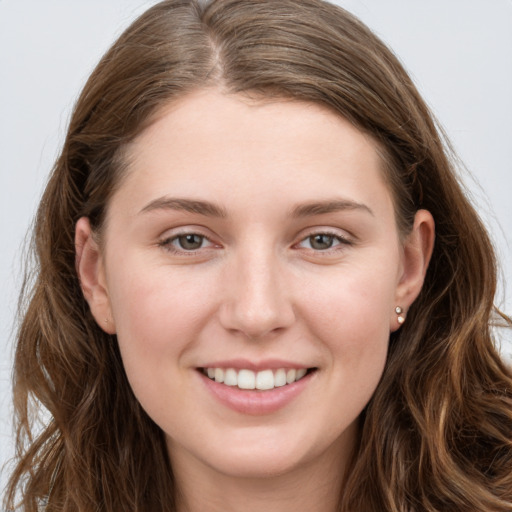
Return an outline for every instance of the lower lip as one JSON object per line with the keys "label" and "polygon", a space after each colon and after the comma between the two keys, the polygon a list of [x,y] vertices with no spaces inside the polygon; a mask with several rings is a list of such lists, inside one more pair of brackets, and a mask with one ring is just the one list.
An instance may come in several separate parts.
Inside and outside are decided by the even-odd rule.
{"label": "lower lip", "polygon": [[220,403],[237,412],[249,415],[264,415],[273,413],[285,407],[297,397],[307,387],[316,371],[308,374],[299,380],[291,384],[269,390],[262,391],[256,390],[242,390],[235,386],[230,386],[214,381],[200,372],[198,373],[207,388]]}

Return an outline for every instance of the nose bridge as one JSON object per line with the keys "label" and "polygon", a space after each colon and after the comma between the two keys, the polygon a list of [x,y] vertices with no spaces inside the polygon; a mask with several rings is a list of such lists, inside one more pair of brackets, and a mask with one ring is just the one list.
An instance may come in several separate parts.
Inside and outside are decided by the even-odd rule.
{"label": "nose bridge", "polygon": [[241,248],[234,257],[228,270],[228,278],[226,300],[224,304],[223,317],[224,326],[228,329],[242,332],[249,338],[259,338],[269,333],[289,326],[294,318],[293,308],[285,286],[283,271],[277,254],[272,245],[273,244],[250,244]]}

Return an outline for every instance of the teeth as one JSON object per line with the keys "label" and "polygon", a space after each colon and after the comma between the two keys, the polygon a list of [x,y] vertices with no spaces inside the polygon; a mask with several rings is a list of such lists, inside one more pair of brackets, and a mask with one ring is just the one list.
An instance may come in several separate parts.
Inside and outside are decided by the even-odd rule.
{"label": "teeth", "polygon": [[239,388],[244,389],[255,389],[256,377],[255,373],[250,370],[240,370],[238,374],[238,382],[237,384]]}
{"label": "teeth", "polygon": [[214,378],[216,382],[220,382],[220,383],[224,382],[224,370],[220,368],[215,368],[214,374]]}
{"label": "teeth", "polygon": [[208,368],[203,370],[203,373],[211,379],[229,386],[236,386],[241,389],[248,390],[269,390],[295,382],[303,378],[307,372],[307,368],[293,369],[289,369],[281,368],[274,371],[269,369],[256,372],[246,369],[236,370],[232,368],[225,369],[221,368]]}
{"label": "teeth", "polygon": [[298,369],[296,373],[295,381],[297,381],[299,380],[306,375],[307,371],[307,369],[303,368],[302,369]]}
{"label": "teeth", "polygon": [[263,390],[268,390],[274,388],[274,376],[272,370],[264,370],[266,371],[261,371],[256,374],[256,389]]}
{"label": "teeth", "polygon": [[295,382],[296,378],[296,371],[295,369],[291,369],[287,371],[286,376],[286,380],[287,384],[291,384],[291,383]]}
{"label": "teeth", "polygon": [[285,385],[286,385],[286,371],[283,369],[278,369],[275,374],[274,377],[274,386],[277,387],[281,387]]}
{"label": "teeth", "polygon": [[224,382],[226,385],[231,386],[236,386],[238,382],[237,378],[237,374],[235,370],[231,368],[225,371]]}

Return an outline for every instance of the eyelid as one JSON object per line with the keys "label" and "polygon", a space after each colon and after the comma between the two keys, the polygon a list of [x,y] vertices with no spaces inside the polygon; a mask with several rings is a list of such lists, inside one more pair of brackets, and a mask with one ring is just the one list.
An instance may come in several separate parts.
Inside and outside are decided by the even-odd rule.
{"label": "eyelid", "polygon": [[[166,230],[159,238],[157,245],[167,251],[178,255],[191,256],[195,255],[200,252],[223,247],[220,243],[215,242],[213,236],[204,232],[209,231],[201,226],[193,225],[195,226],[184,226]],[[339,243],[332,247],[325,249],[301,248],[307,251],[320,255],[322,254],[327,255],[334,252],[342,250],[346,247],[353,245],[355,242],[353,235],[347,235],[347,231],[336,228],[318,226],[302,231],[296,239],[297,241],[292,244],[292,248],[301,249],[300,245],[309,238],[318,235],[323,235],[330,236],[336,239]],[[208,242],[208,246],[199,248],[194,250],[179,249],[174,246],[173,242],[183,235],[197,235]]]}
{"label": "eyelid", "polygon": [[[305,250],[320,254],[324,254],[331,253],[335,251],[343,250],[346,246],[350,246],[354,244],[354,238],[351,236],[347,236],[346,231],[342,231],[338,229],[330,227],[320,227],[309,228],[305,233],[301,233],[298,241],[292,245],[299,248],[299,245],[312,237],[319,235],[324,235],[331,236],[340,242],[339,244],[331,248],[320,250],[316,250],[312,248]],[[338,248],[339,245],[343,247]]]}
{"label": "eyelid", "polygon": [[[180,256],[193,256],[210,249],[220,247],[220,244],[215,243],[212,239],[213,237],[204,233],[205,230],[198,226],[183,226],[183,227],[167,230],[159,238],[157,245],[170,253]],[[179,238],[188,235],[196,235],[210,243],[207,247],[203,247],[193,250],[180,249],[174,246],[173,242]]]}

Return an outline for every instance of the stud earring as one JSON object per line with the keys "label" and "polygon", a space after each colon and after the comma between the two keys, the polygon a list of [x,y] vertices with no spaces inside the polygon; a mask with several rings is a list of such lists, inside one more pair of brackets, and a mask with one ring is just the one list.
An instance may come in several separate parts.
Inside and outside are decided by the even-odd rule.
{"label": "stud earring", "polygon": [[400,306],[398,306],[395,308],[395,312],[398,316],[397,318],[397,322],[401,325],[405,322],[405,318],[406,317],[402,316],[403,310]]}

